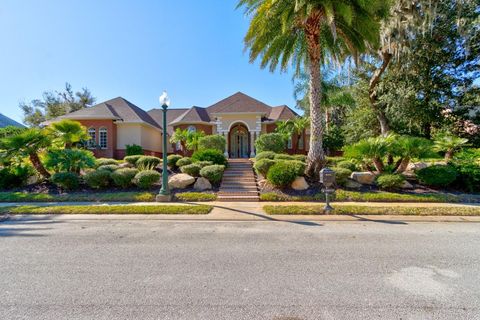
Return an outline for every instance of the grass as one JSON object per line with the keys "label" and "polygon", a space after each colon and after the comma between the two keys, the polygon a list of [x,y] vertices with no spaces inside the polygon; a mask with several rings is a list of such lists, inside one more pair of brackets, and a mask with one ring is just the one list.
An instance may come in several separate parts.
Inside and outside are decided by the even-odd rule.
{"label": "grass", "polygon": [[8,207],[0,208],[0,214],[9,214],[13,215],[20,214],[91,214],[190,214],[194,215],[199,214],[207,214],[212,210],[213,206],[203,205],[151,205],[145,206],[136,205],[88,206],[83,206],[50,206],[46,207],[36,206],[28,206]]}
{"label": "grass", "polygon": [[[331,214],[338,215],[396,215],[419,216],[480,216],[480,207],[422,207],[373,207],[365,206],[343,205],[334,205],[334,210]],[[290,205],[286,206],[264,206],[263,208],[267,214],[274,215],[317,215],[324,214],[324,206],[320,205],[312,205],[308,206],[300,205]]]}
{"label": "grass", "polygon": [[88,202],[154,202],[156,194],[152,192],[143,192],[145,191],[137,192],[133,191],[131,192],[117,192],[79,193],[57,194],[35,193],[11,192],[0,192],[0,202],[83,202],[81,201]]}
{"label": "grass", "polygon": [[194,201],[214,201],[218,198],[217,197],[216,195],[211,193],[193,192],[184,192],[180,193],[176,193],[175,196],[178,200],[183,201],[189,201],[187,202]]}
{"label": "grass", "polygon": [[[382,191],[374,192],[361,192],[341,190],[340,189],[336,191],[334,199],[338,201],[369,202],[406,202],[439,203],[457,203],[462,201],[462,198],[454,195],[438,194],[406,194],[386,192]],[[260,194],[260,201],[325,201],[325,196],[321,193],[311,196],[294,196],[272,192]]]}

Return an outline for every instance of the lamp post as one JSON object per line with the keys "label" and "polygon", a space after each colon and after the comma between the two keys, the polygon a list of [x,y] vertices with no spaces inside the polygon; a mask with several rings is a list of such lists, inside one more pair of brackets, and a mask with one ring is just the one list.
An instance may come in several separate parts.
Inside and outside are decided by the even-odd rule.
{"label": "lamp post", "polygon": [[162,127],[163,133],[163,146],[162,150],[163,155],[162,174],[162,185],[159,193],[156,198],[157,202],[162,202],[171,201],[171,196],[168,184],[168,178],[167,157],[168,145],[167,136],[168,138],[167,131],[167,110],[170,104],[170,100],[168,96],[166,91],[163,91],[162,95],[158,98],[162,109],[163,115],[163,123]]}

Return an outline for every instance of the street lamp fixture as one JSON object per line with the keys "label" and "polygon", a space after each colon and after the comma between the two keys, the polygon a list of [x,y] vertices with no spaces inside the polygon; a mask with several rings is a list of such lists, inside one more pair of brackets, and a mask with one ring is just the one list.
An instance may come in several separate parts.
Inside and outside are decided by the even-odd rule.
{"label": "street lamp fixture", "polygon": [[168,139],[167,128],[167,110],[170,105],[170,100],[168,96],[166,91],[163,91],[162,95],[158,98],[162,109],[163,115],[163,122],[162,126],[163,134],[163,145],[162,152],[163,156],[162,171],[162,185],[159,193],[155,199],[159,202],[164,202],[171,201],[171,195],[168,184],[168,175],[167,158],[168,144],[167,137]]}

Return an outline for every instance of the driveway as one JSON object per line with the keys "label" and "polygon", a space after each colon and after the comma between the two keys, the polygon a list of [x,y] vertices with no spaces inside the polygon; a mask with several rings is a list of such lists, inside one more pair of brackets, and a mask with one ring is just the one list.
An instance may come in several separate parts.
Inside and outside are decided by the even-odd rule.
{"label": "driveway", "polygon": [[289,221],[179,221],[128,219],[77,219],[65,220],[45,217],[34,220],[7,221],[0,224],[0,319],[269,319],[283,320],[312,319],[480,319],[480,223],[440,223],[385,221]]}

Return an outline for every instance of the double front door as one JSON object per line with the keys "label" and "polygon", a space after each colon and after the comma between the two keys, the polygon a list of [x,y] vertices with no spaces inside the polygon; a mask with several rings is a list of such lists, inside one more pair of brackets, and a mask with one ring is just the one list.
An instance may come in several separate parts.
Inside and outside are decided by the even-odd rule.
{"label": "double front door", "polygon": [[248,158],[250,154],[249,145],[249,134],[248,129],[243,125],[239,124],[231,128],[230,134],[229,153],[231,158]]}

